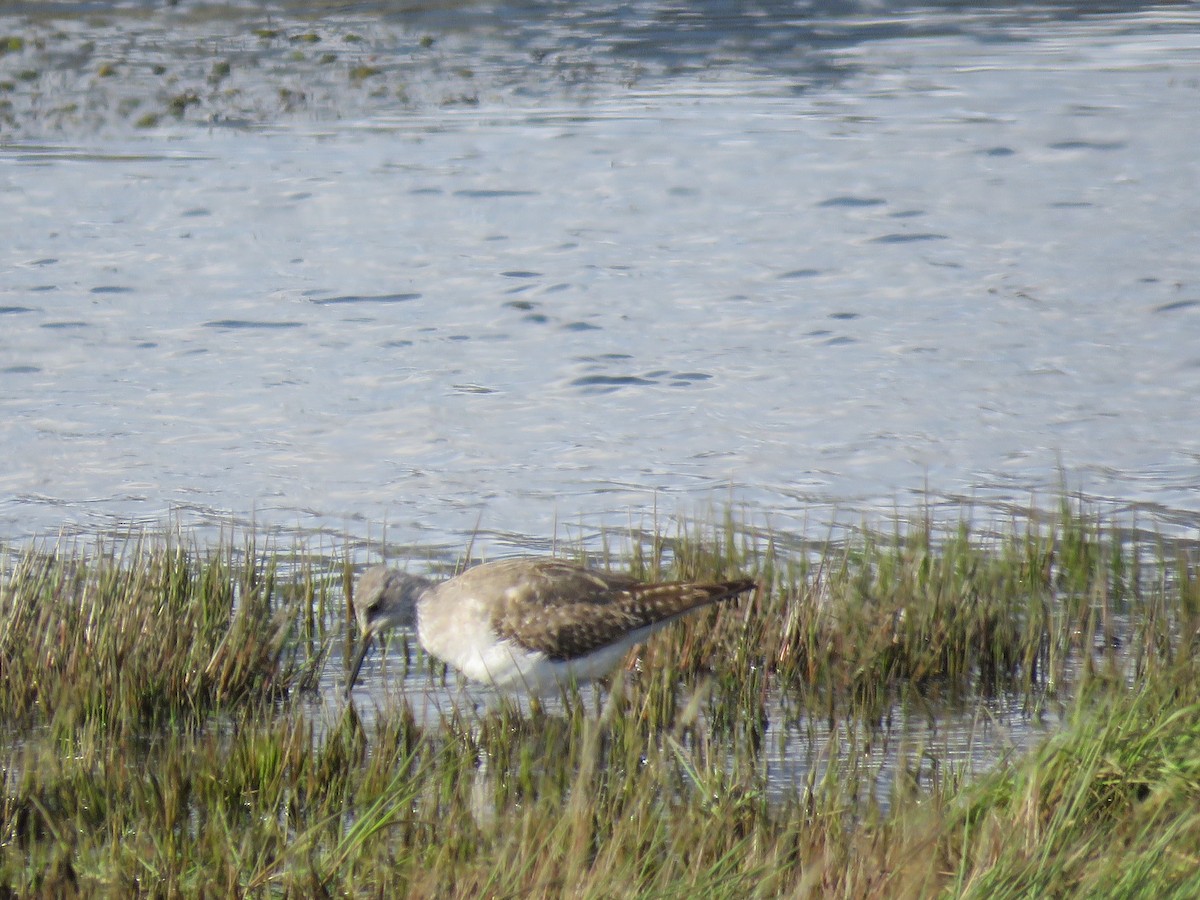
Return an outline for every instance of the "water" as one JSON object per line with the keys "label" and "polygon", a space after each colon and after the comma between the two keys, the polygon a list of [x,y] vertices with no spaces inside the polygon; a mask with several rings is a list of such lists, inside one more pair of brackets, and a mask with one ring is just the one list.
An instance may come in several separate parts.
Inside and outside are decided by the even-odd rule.
{"label": "water", "polygon": [[[851,775],[875,801],[887,810],[899,779],[925,791],[949,775],[977,776],[1031,750],[1063,725],[1063,705],[1056,700],[1004,695],[953,702],[898,701],[875,723],[858,722],[843,712],[835,719],[819,710],[798,709],[795,700],[773,695],[766,704],[761,743],[755,755],[765,789],[774,801],[802,795],[810,783],[819,784],[831,765],[844,777]],[[528,698],[503,697],[490,687],[467,682],[449,670],[444,678],[434,674],[443,667],[424,656],[406,652],[402,640],[393,640],[386,652],[369,655],[353,693],[356,710],[369,734],[377,719],[404,703],[419,724],[435,727],[445,721],[464,721],[474,726],[509,702],[528,712]],[[720,729],[710,719],[706,702],[711,686],[702,681],[680,687],[679,710],[690,710],[688,744],[705,746],[711,738],[717,747],[735,743],[745,750],[746,735],[714,734]],[[312,707],[316,722],[338,722],[346,661],[335,648]],[[583,710],[602,718],[610,695],[592,683],[580,686],[578,702]],[[561,697],[541,698],[542,711],[552,716],[564,714]]]}
{"label": "water", "polygon": [[[172,520],[201,525],[254,520],[258,527],[379,539],[458,548],[476,527],[523,547],[553,536],[734,504],[786,531],[836,508],[870,516],[949,496],[1023,505],[1061,483],[1194,529],[1199,503],[1200,294],[1197,289],[1200,15],[1185,6],[1088,16],[1071,9],[876,8],[841,18],[802,6],[738,15],[641,3],[611,16],[599,7],[546,16],[507,8],[387,15],[369,6],[318,20],[196,6],[55,16],[31,3],[0,19],[0,34],[23,36],[24,48],[0,56],[11,114],[0,151],[0,405],[0,534],[9,540]],[[197,97],[152,127],[136,122],[171,92]]]}

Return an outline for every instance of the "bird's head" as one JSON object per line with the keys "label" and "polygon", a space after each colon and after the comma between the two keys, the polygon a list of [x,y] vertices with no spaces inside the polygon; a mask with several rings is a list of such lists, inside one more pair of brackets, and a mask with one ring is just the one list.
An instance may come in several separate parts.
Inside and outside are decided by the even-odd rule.
{"label": "bird's head", "polygon": [[392,627],[415,627],[417,614],[416,609],[419,597],[432,583],[420,577],[378,565],[367,570],[359,577],[354,598],[354,610],[360,633],[360,644],[351,666],[346,688],[348,694],[356,682],[359,672],[372,641],[380,631]]}

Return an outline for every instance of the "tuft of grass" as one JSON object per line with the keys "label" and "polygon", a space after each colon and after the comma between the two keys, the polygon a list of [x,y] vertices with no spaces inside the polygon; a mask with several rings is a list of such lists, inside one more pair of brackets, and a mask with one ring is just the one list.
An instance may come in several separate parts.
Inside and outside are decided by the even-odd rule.
{"label": "tuft of grass", "polygon": [[232,63],[228,60],[217,60],[212,65],[208,77],[209,84],[216,84],[229,77],[232,71]]}
{"label": "tuft of grass", "polygon": [[1200,755],[1200,665],[1191,659],[1129,690],[1120,684],[1093,682],[1078,698],[1070,725],[1026,758],[966,789],[947,815],[937,839],[945,859],[955,867],[955,891],[963,896],[993,897],[1049,895],[1112,896],[1194,896],[1200,881]]}
{"label": "tuft of grass", "polygon": [[365,64],[360,64],[350,67],[348,73],[349,78],[352,82],[359,83],[382,73],[382,69],[378,67]]}
{"label": "tuft of grass", "polygon": [[229,553],[217,553],[201,561],[178,545],[152,548],[139,544],[122,555],[100,553],[96,558],[30,552],[21,557],[0,589],[0,712],[9,726],[39,724],[68,735],[84,725],[127,734],[191,719],[209,710],[270,699],[286,689],[304,667],[290,639],[294,613],[276,597],[274,561],[235,568]]}
{"label": "tuft of grass", "polygon": [[182,118],[189,107],[200,104],[201,102],[199,95],[193,91],[186,91],[172,96],[167,104],[167,109],[169,113],[177,118]]}

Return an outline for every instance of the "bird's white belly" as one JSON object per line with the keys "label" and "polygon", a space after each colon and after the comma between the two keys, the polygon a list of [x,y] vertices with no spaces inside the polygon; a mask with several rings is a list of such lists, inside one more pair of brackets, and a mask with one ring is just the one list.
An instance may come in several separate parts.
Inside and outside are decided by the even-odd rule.
{"label": "bird's white belly", "polygon": [[527,651],[507,641],[495,646],[491,652],[481,654],[475,659],[476,667],[464,664],[460,668],[468,677],[494,685],[497,689],[543,696],[556,694],[571,684],[581,684],[607,674],[625,654],[626,648],[622,646],[607,647],[587,656],[567,661],[549,659],[544,653]]}
{"label": "bird's white belly", "polygon": [[469,679],[492,685],[500,690],[546,696],[556,694],[565,686],[588,681],[607,674],[620,660],[641,635],[630,634],[627,639],[572,660],[551,660],[544,652],[530,651],[511,641],[498,639],[483,611],[464,604],[457,615],[429,615],[424,609],[418,621],[418,636],[426,651],[457,669]]}

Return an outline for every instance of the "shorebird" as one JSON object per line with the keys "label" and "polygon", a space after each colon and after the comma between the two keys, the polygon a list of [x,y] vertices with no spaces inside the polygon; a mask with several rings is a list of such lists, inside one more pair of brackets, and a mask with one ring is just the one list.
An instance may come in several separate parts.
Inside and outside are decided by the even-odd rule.
{"label": "shorebird", "polygon": [[608,673],[634,645],[694,609],[740,595],[756,586],[750,579],[709,582],[642,583],[632,577],[600,572],[555,559],[509,559],[479,565],[441,583],[378,565],[367,570],[359,579],[354,607],[362,642],[352,663],[346,691],[351,691],[373,638],[384,629],[397,626],[415,627],[424,650],[460,671],[468,679],[493,685],[500,690],[537,696],[556,693],[564,685],[585,682]]}

